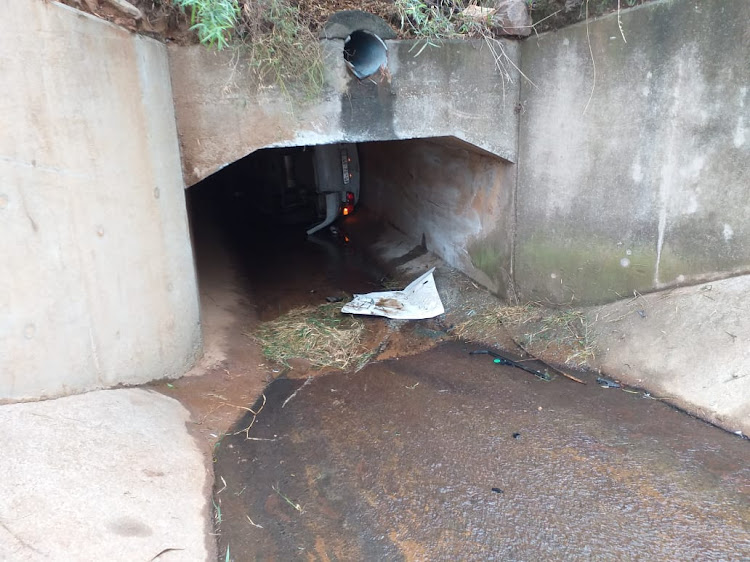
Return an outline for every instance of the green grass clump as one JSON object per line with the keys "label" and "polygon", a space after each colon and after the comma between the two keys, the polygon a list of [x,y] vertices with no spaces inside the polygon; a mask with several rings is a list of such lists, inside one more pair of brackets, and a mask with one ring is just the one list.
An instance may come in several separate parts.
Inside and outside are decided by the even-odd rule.
{"label": "green grass clump", "polygon": [[422,0],[396,0],[396,7],[401,19],[401,29],[418,39],[413,48],[419,48],[415,56],[419,55],[428,46],[437,47],[440,41],[458,35],[455,24],[455,11],[457,4],[445,0],[429,3]]}
{"label": "green grass clump", "polygon": [[321,45],[318,39],[311,30],[309,22],[304,21],[297,6],[292,5],[288,0],[254,0],[244,4],[243,43],[249,49],[250,62],[262,82],[277,85],[286,96],[290,94],[289,85],[296,85],[295,91],[300,92],[307,98],[314,98],[322,90],[324,83],[324,71]]}
{"label": "green grass clump", "polygon": [[180,8],[186,13],[189,9],[191,27],[198,35],[199,40],[202,44],[214,47],[220,50],[228,46],[240,18],[240,8],[237,0],[172,0],[174,5]]}

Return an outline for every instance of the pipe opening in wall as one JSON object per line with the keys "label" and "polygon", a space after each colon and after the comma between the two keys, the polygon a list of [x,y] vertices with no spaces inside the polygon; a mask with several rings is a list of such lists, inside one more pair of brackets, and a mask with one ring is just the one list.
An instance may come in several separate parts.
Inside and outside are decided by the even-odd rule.
{"label": "pipe opening in wall", "polygon": [[350,70],[357,78],[362,79],[368,78],[374,74],[383,66],[387,65],[387,47],[384,41],[377,35],[366,30],[355,30],[345,39],[343,55],[347,65]]}

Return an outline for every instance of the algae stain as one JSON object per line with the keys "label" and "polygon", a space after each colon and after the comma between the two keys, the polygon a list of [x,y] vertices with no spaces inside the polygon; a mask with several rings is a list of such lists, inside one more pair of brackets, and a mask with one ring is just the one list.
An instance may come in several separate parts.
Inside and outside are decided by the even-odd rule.
{"label": "algae stain", "polygon": [[653,247],[626,247],[593,238],[586,239],[562,238],[559,242],[548,240],[532,239],[518,246],[516,256],[516,280],[528,297],[546,299],[562,304],[573,300],[578,303],[589,304],[608,302],[632,295],[634,291],[646,291],[652,288],[656,256]]}
{"label": "algae stain", "polygon": [[502,283],[502,270],[509,258],[506,254],[507,239],[497,230],[490,233],[484,238],[474,240],[468,244],[467,250],[473,265],[479,270],[486,274],[491,280],[497,284]]}

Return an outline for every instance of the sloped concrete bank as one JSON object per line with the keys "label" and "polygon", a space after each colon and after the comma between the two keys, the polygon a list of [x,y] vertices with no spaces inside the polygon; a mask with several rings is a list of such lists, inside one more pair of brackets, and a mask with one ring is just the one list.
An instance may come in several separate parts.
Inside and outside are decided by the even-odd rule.
{"label": "sloped concrete bank", "polygon": [[[592,355],[583,366],[604,376],[650,393],[652,398],[664,401],[735,434],[750,435],[750,304],[746,296],[750,290],[750,276],[741,276],[699,285],[660,291],[607,304],[579,309],[585,315]],[[505,301],[482,293],[476,285],[472,286],[433,253],[428,251],[413,259],[403,259],[413,253],[413,240],[392,228],[387,228],[371,247],[380,262],[399,264],[394,272],[404,279],[411,279],[430,267],[437,267],[436,283],[446,307],[446,318],[450,324],[458,325],[484,310],[505,306]],[[536,329],[524,323],[517,325],[510,323],[503,327],[498,323],[496,329],[489,329],[476,340],[517,355],[522,351],[515,342],[525,342],[529,331]],[[536,357],[558,366],[567,359],[559,350],[540,343],[533,351]]]}
{"label": "sloped concrete bank", "polygon": [[0,461],[0,561],[150,560],[192,562],[216,559],[207,492],[212,479],[202,453],[185,426],[190,414],[177,401],[152,391],[137,389],[121,389],[94,392],[35,403],[0,406],[0,447],[3,453]]}
{"label": "sloped concrete bank", "polygon": [[645,295],[594,308],[588,314],[598,351],[595,364],[601,371],[626,383],[649,390],[653,395],[730,431],[750,436],[750,306],[747,296],[750,292],[750,275]]}

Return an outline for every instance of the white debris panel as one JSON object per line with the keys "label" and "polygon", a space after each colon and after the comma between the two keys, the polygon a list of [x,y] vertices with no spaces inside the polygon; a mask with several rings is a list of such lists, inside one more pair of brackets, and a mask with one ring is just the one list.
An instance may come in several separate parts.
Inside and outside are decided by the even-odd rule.
{"label": "white debris panel", "polygon": [[409,284],[403,291],[388,291],[354,295],[354,299],[342,308],[343,313],[380,316],[395,319],[414,320],[432,318],[445,312],[444,308],[437,290],[433,275],[434,267]]}

